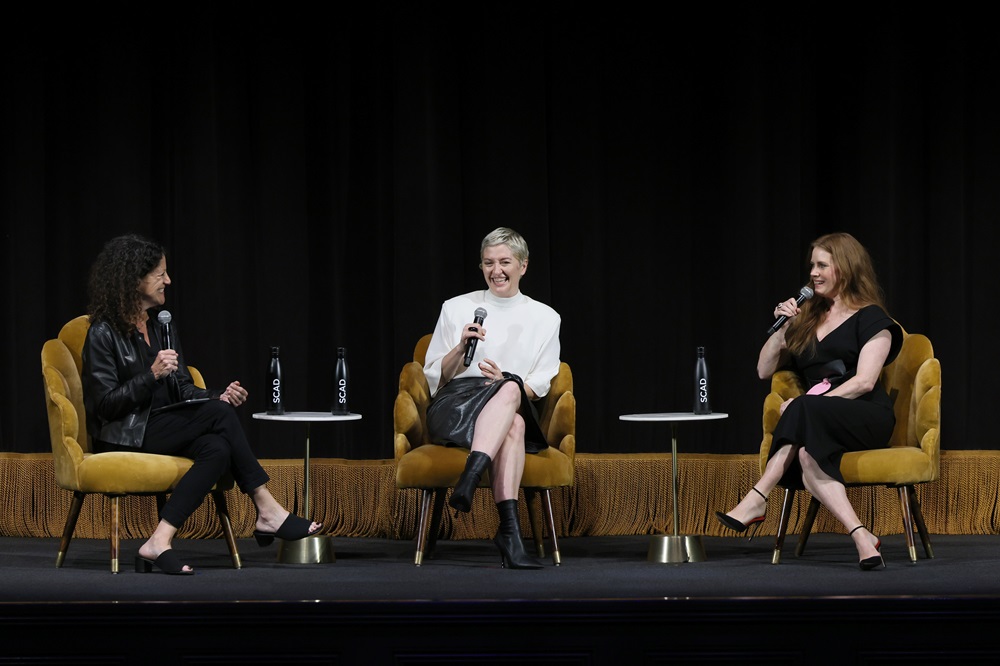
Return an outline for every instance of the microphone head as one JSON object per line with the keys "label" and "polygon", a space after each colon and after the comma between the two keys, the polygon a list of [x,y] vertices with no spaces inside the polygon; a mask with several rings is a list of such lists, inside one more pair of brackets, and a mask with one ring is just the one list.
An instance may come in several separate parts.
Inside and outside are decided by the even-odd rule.
{"label": "microphone head", "polygon": [[165,325],[170,323],[172,319],[172,314],[168,311],[164,310],[160,311],[157,318],[158,318],[159,323]]}
{"label": "microphone head", "polygon": [[803,286],[800,291],[800,295],[804,297],[805,299],[809,299],[813,297],[814,293],[813,289],[808,286]]}
{"label": "microphone head", "polygon": [[474,317],[478,318],[485,319],[487,315],[486,308],[478,307],[474,313]]}

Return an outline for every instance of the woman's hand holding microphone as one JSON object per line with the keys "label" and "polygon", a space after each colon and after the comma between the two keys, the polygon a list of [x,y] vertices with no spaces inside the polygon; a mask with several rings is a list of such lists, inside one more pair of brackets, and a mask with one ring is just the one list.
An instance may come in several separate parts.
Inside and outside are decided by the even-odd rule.
{"label": "woman's hand holding microphone", "polygon": [[178,367],[179,357],[176,351],[171,349],[159,350],[151,368],[154,377],[158,380],[177,371]]}

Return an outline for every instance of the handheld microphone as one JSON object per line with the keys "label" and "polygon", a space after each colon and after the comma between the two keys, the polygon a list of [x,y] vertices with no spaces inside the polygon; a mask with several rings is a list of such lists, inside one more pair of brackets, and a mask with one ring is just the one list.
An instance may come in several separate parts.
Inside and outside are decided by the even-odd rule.
{"label": "handheld microphone", "polygon": [[171,328],[170,324],[172,320],[172,314],[168,311],[164,310],[159,312],[157,319],[161,325],[163,333],[163,341],[164,349],[173,349],[172,341]]}
{"label": "handheld microphone", "polygon": [[[803,286],[800,291],[796,301],[796,305],[799,306],[814,295],[813,290],[807,286]],[[777,318],[772,326],[768,329],[767,334],[769,336],[773,334],[782,327],[789,317],[782,315]]]}
{"label": "handheld microphone", "polygon": [[[478,342],[478,338],[472,337],[467,340],[464,361],[464,366],[468,367],[471,363],[475,352],[476,346]],[[479,324],[483,323],[487,315],[487,311],[484,308],[480,307],[474,311],[474,323]]]}

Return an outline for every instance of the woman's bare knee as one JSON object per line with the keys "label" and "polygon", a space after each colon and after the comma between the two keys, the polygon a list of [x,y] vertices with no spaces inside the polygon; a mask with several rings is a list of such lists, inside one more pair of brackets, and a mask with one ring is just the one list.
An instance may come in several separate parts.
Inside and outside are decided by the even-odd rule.
{"label": "woman's bare knee", "polygon": [[520,405],[521,395],[519,386],[514,381],[510,381],[503,384],[498,391],[495,397],[500,396],[505,401],[516,405]]}
{"label": "woman's bare knee", "polygon": [[797,455],[800,465],[804,469],[816,469],[817,465],[815,459],[810,455],[805,447],[802,447],[798,450]]}
{"label": "woman's bare knee", "polygon": [[521,414],[515,412],[510,429],[511,434],[516,438],[523,439],[526,428],[524,419]]}

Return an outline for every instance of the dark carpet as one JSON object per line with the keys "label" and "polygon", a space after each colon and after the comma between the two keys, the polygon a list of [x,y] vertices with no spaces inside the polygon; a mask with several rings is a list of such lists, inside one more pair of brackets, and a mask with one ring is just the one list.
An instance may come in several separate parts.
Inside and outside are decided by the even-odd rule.
{"label": "dark carpet", "polygon": [[133,570],[133,559],[141,541],[123,541],[119,575],[110,574],[107,541],[74,539],[62,569],[54,568],[58,540],[1,538],[4,583],[0,591],[0,601],[36,602],[55,601],[119,602],[166,601],[304,601],[595,600],[618,599],[804,597],[939,597],[1000,596],[1000,536],[932,536],[935,559],[924,559],[918,540],[918,563],[909,563],[902,535],[885,537],[882,548],[887,567],[866,573],[859,570],[852,542],[842,534],[815,534],[801,558],[794,555],[794,538],[787,539],[781,565],[770,564],[773,538],[744,539],[704,537],[706,562],[665,564],[647,561],[648,536],[562,538],[562,566],[556,567],[546,558],[544,570],[501,570],[497,548],[489,541],[440,541],[434,556],[420,567],[413,565],[414,542],[352,538],[333,538],[337,562],[311,565],[277,563],[276,546],[260,549],[252,539],[238,541],[244,568],[233,570],[225,544],[220,540],[176,540],[175,547],[198,572],[194,576],[167,576],[160,573],[140,574]]}
{"label": "dark carpet", "polygon": [[646,561],[650,536],[562,538],[562,566],[533,571],[501,570],[496,549],[489,541],[443,541],[423,567],[413,566],[414,542],[335,537],[336,562],[319,565],[278,564],[276,547],[258,548],[253,540],[239,540],[244,568],[234,571],[222,540],[177,540],[175,546],[198,571],[187,577],[135,573],[131,563],[140,541],[123,543],[120,575],[110,574],[107,541],[75,539],[63,568],[54,568],[58,540],[0,538],[0,663],[75,664],[425,664],[741,664],[992,664],[1000,662],[1000,644],[994,633],[1000,618],[1000,536],[933,536],[935,558],[909,563],[902,535],[883,538],[886,568],[862,573],[852,544],[846,535],[816,534],[801,558],[794,555],[794,538],[789,537],[781,565],[770,564],[773,539],[704,538],[706,562],[665,564]]}

